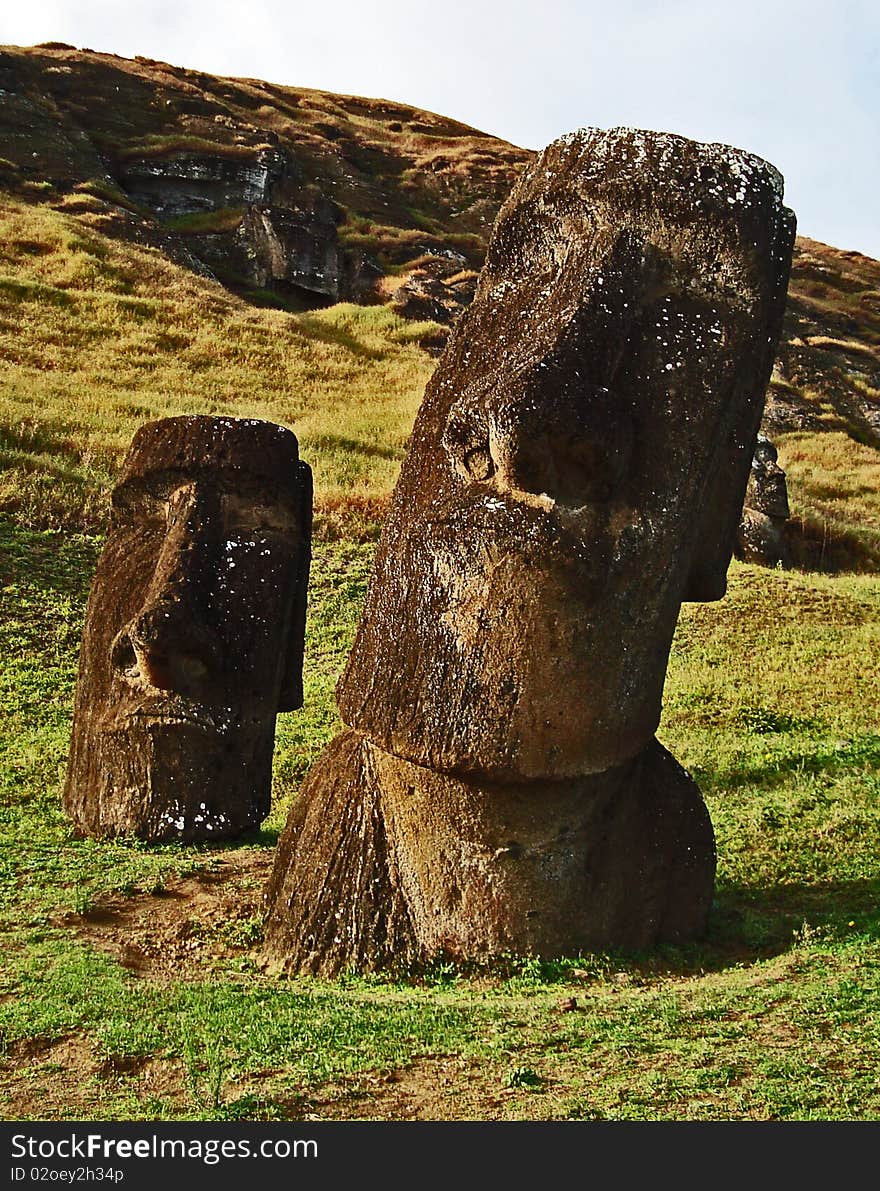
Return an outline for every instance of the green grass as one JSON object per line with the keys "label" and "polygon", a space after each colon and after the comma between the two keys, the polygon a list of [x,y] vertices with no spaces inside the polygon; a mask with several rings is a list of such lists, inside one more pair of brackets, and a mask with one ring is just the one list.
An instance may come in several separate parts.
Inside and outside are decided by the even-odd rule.
{"label": "green grass", "polygon": [[[4,609],[2,623],[2,890],[5,930],[0,1035],[13,1056],[35,1041],[73,1037],[89,1047],[94,1062],[83,1093],[92,1113],[105,1118],[266,1117],[387,1114],[384,1078],[434,1087],[436,1112],[451,1115],[587,1119],[877,1119],[880,1103],[876,1055],[880,1000],[880,812],[878,808],[877,637],[879,588],[873,576],[820,577],[734,565],[726,601],[685,607],[671,657],[661,738],[694,773],[707,796],[718,840],[719,871],[710,931],[704,942],[645,955],[591,955],[550,962],[512,958],[492,971],[465,973],[447,965],[412,983],[350,977],[333,984],[268,979],[257,967],[259,923],[240,923],[240,948],[195,976],[164,984],[137,978],[76,933],[76,916],[111,895],[136,900],[193,872],[208,871],[237,848],[159,847],[75,839],[59,807],[79,635],[89,577],[100,543],[96,537],[27,529],[6,520],[0,538]],[[338,726],[332,690],[350,645],[373,547],[328,541],[316,549],[310,598],[305,709],[279,717],[273,810],[262,831],[238,847],[271,850],[303,773]],[[144,1062],[177,1075],[173,1092],[136,1074]],[[53,1076],[51,1053],[27,1059],[35,1088]],[[561,1014],[556,1004],[574,994],[577,1011]]]}
{"label": "green grass", "polygon": [[224,140],[195,135],[151,133],[138,140],[130,141],[119,155],[124,160],[129,158],[144,159],[155,159],[182,153],[217,155],[226,157],[251,159],[256,147],[270,148],[270,145],[239,144],[229,143]]}
{"label": "green grass", "polygon": [[227,207],[216,210],[197,212],[178,216],[165,220],[165,225],[180,234],[193,235],[234,231],[240,225],[244,210],[239,207]]}

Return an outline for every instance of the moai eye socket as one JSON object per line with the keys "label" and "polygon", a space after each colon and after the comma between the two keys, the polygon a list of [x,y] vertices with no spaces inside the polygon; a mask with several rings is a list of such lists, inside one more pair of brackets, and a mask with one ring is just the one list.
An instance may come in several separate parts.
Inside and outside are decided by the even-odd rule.
{"label": "moai eye socket", "polygon": [[145,486],[137,484],[127,484],[117,487],[111,497],[111,521],[113,526],[137,525],[147,530],[164,531],[167,521],[169,509],[169,502],[165,497],[158,495]]}
{"label": "moai eye socket", "polygon": [[634,427],[631,406],[622,396],[602,387],[587,387],[575,384],[536,400],[534,392],[541,378],[539,373],[525,384],[490,422],[489,448],[495,475],[495,486],[500,490],[538,495],[573,509],[614,501],[625,485],[633,449]]}
{"label": "moai eye socket", "polygon": [[477,482],[490,480],[496,470],[490,449],[488,428],[483,421],[474,414],[469,414],[462,410],[452,408],[443,437],[443,445],[458,472],[463,478]]}
{"label": "moai eye socket", "polygon": [[299,533],[295,512],[288,502],[279,499],[276,495],[260,491],[248,492],[224,492],[221,503],[225,531],[229,534],[279,534],[296,538]]}

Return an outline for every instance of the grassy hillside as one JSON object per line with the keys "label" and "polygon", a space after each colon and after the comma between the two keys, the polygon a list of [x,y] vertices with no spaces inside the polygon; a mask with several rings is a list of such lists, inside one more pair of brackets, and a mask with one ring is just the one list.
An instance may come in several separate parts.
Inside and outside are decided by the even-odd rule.
{"label": "grassy hillside", "polygon": [[[347,243],[370,249],[391,269],[435,246],[452,246],[479,264],[494,214],[530,153],[451,119],[400,103],[276,85],[253,79],[220,78],[146,58],[126,59],[71,47],[0,48],[0,83],[17,97],[4,118],[9,130],[4,149],[5,184],[31,196],[88,189],[148,217],[150,213],[129,202],[118,180],[132,160],[148,158],[158,162],[179,153],[201,153],[243,162],[264,149],[290,149],[298,164],[296,186],[304,193],[323,193],[341,207],[345,218],[340,232]],[[172,230],[194,233],[192,224]]]}
{"label": "grassy hillside", "polygon": [[[871,417],[878,393],[880,266],[864,257],[801,240],[768,416],[802,529],[801,568],[784,573],[733,563],[725,601],[684,607],[670,662],[660,736],[703,788],[718,838],[718,882],[708,938],[699,944],[642,955],[581,955],[550,963],[515,958],[481,973],[440,965],[426,977],[393,983],[350,976],[336,983],[268,978],[260,967],[261,891],[288,808],[308,767],[339,726],[332,693],[354,631],[381,518],[433,360],[418,344],[438,329],[398,318],[387,306],[341,304],[299,313],[249,303],[187,264],[186,237],[130,203],[112,175],[128,153],[167,155],[187,137],[233,156],[285,137],[348,212],[339,234],[363,238],[391,271],[422,243],[463,245],[478,264],[492,210],[525,154],[449,121],[399,105],[206,76],[154,63],[48,48],[0,55],[0,90],[12,79],[32,108],[18,107],[0,191],[0,860],[4,958],[0,980],[0,1105],[6,1118],[147,1118],[878,1119],[880,990],[880,729],[876,694],[880,677],[880,478]],[[315,472],[318,520],[310,596],[304,710],[279,717],[272,812],[262,830],[236,846],[178,848],[75,839],[60,807],[83,609],[104,527],[108,489],[132,433],[145,420],[186,411],[264,416],[292,425]],[[34,136],[45,163],[28,164]]]}
{"label": "grassy hillside", "polygon": [[[204,161],[255,163],[263,150],[283,151],[292,171],[279,200],[297,205],[324,196],[339,210],[339,244],[373,259],[380,275],[369,301],[385,300],[397,284],[454,253],[473,269],[481,265],[490,223],[530,153],[443,116],[391,102],[212,76],[148,59],[130,59],[60,46],[0,48],[0,121],[4,147],[0,163],[0,461],[8,471],[0,486],[0,507],[33,525],[99,528],[107,486],[136,424],[155,416],[192,410],[255,412],[293,424],[317,473],[320,524],[376,525],[431,363],[416,344],[441,330],[398,321],[387,309],[338,307],[295,315],[259,304],[287,305],[284,295],[242,289],[246,304],[211,278],[192,253],[196,240],[213,243],[242,219],[242,210],[225,208],[174,218],[143,205],[126,191],[132,162],[158,166],[199,154]],[[810,568],[876,570],[880,561],[880,472],[880,263],[803,238],[796,247],[787,315],[765,423],[791,476],[794,557]]]}
{"label": "grassy hillside", "polygon": [[800,239],[794,259],[782,342],[769,393],[764,427],[779,445],[781,465],[787,470],[792,497],[794,555],[812,569],[851,567],[877,570],[880,565],[878,505],[880,445],[880,264],[856,252],[842,251],[811,240]]}
{"label": "grassy hillside", "polygon": [[[386,306],[342,304],[300,313],[258,308],[173,260],[157,247],[106,234],[106,203],[92,196],[72,195],[51,206],[0,194],[0,509],[30,527],[97,530],[103,526],[109,487],[133,432],[144,421],[177,413],[206,412],[268,417],[294,427],[315,473],[318,533],[374,535],[398,469],[412,420],[435,362],[418,346],[433,326],[402,319]],[[840,388],[831,365],[801,400],[810,415],[793,422],[794,384],[776,381],[770,393],[770,426],[788,474],[792,508],[798,531],[796,556],[811,569],[877,569],[880,559],[880,453],[838,414],[819,383]],[[780,411],[780,390],[789,404]]]}
{"label": "grassy hillside", "polygon": [[294,427],[315,474],[317,511],[325,532],[344,523],[356,535],[379,516],[394,481],[409,430],[433,361],[417,346],[426,326],[402,320],[386,307],[344,305],[298,314],[249,306],[216,284],[171,261],[156,249],[104,236],[99,205],[77,197],[75,214],[0,195],[0,508],[24,524],[94,530],[103,525],[109,486],[135,429],[144,421],[180,413],[222,413],[269,418]]}

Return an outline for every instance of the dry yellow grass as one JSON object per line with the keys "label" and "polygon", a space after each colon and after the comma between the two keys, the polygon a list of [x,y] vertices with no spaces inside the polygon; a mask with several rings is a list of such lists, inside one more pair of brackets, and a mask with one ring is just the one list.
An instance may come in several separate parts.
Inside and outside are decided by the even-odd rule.
{"label": "dry yellow grass", "polygon": [[780,462],[786,471],[793,519],[803,533],[799,562],[822,569],[875,569],[880,561],[880,454],[873,447],[857,442],[844,432],[827,430],[813,433],[800,432],[783,435],[777,441]]}
{"label": "dry yellow grass", "polygon": [[380,510],[395,479],[412,420],[434,363],[416,344],[429,325],[404,322],[386,308],[346,305],[300,314],[250,307],[215,283],[174,264],[155,249],[102,235],[109,212],[100,200],[76,196],[76,215],[7,198],[0,202],[0,508],[33,525],[96,528],[102,523],[108,486],[136,427],[146,420],[183,413],[217,413],[268,418],[292,427],[315,474],[317,513],[327,521],[351,513],[356,522]]}
{"label": "dry yellow grass", "polygon": [[[264,417],[294,428],[315,474],[319,532],[359,536],[375,533],[396,478],[412,422],[434,362],[416,343],[431,326],[403,321],[386,307],[343,305],[300,314],[250,306],[218,285],[172,262],[156,248],[107,234],[119,216],[100,196],[79,192],[51,207],[0,196],[0,509],[31,526],[100,529],[113,476],[136,428],[144,421],[180,413],[215,413]],[[788,473],[793,515],[803,529],[803,564],[872,568],[880,557],[880,455],[843,433],[785,434],[779,441],[781,460]]]}
{"label": "dry yellow grass", "polygon": [[841,339],[829,336],[808,336],[805,342],[814,347],[825,347],[867,356],[873,360],[877,360],[878,356],[877,349],[871,345],[852,339]]}

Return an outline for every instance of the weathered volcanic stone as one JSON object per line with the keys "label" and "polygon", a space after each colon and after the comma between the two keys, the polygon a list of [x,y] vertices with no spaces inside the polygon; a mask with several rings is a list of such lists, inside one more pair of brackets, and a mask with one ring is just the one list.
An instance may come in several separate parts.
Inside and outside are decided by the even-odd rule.
{"label": "weathered volcanic stone", "polygon": [[343,262],[339,248],[336,222],[342,216],[339,208],[326,200],[313,203],[310,209],[292,209],[252,206],[246,209],[237,238],[247,261],[247,269],[251,282],[261,288],[276,285],[280,282],[336,300],[340,297],[340,275]]}
{"label": "weathered volcanic stone", "polygon": [[271,911],[268,934],[269,956],[279,966],[331,977],[347,967],[365,970],[415,967],[438,955],[476,961],[509,954],[574,955],[587,948],[646,948],[659,940],[689,939],[703,930],[714,886],[714,833],[698,787],[656,739],[634,759],[608,772],[559,782],[500,784],[466,780],[413,765],[372,745],[361,733],[351,730],[337,736],[312,769],[287,821],[267,895]]}
{"label": "weathered volcanic stone", "polygon": [[[266,929],[269,958],[285,967],[330,972],[348,965],[386,966],[391,950],[417,962],[442,952],[477,960],[506,949],[549,955],[583,947],[634,947],[699,933],[709,911],[715,859],[711,826],[695,786],[654,741],[668,654],[681,602],[722,597],[783,313],[795,220],[782,203],[782,180],[772,166],[742,151],[664,134],[584,130],[555,142],[526,170],[498,216],[474,302],[459,321],[424,397],[386,524],[352,654],[336,691],[342,716],[356,733],[334,743],[310,775],[277,856]],[[490,858],[508,846],[518,859],[508,864]],[[361,893],[352,884],[368,872],[372,885]]]}
{"label": "weathered volcanic stone", "polygon": [[354,647],[337,692],[342,717],[388,751],[430,768],[506,781],[577,776],[619,764],[649,743],[658,723],[668,653],[681,602],[722,597],[784,306],[794,224],[781,202],[781,180],[773,167],[739,150],[664,135],[619,131],[579,133],[553,143],[526,172],[498,216],[475,301],[462,317],[424,397],[390,512]]}
{"label": "weathered volcanic stone", "polygon": [[785,531],[790,514],[785,471],[779,466],[777,449],[766,435],[758,433],[735,548],[736,556],[745,561],[770,567],[789,566],[790,560]]}
{"label": "weathered volcanic stone", "polygon": [[95,576],[86,613],[64,806],[81,832],[94,836],[135,835],[145,840],[214,840],[233,837],[259,824],[269,810],[276,712],[302,706],[302,661],[311,531],[311,472],[299,459],[296,436],[281,426],[252,419],[180,417],[147,424],[136,433],[113,494],[111,527]]}

